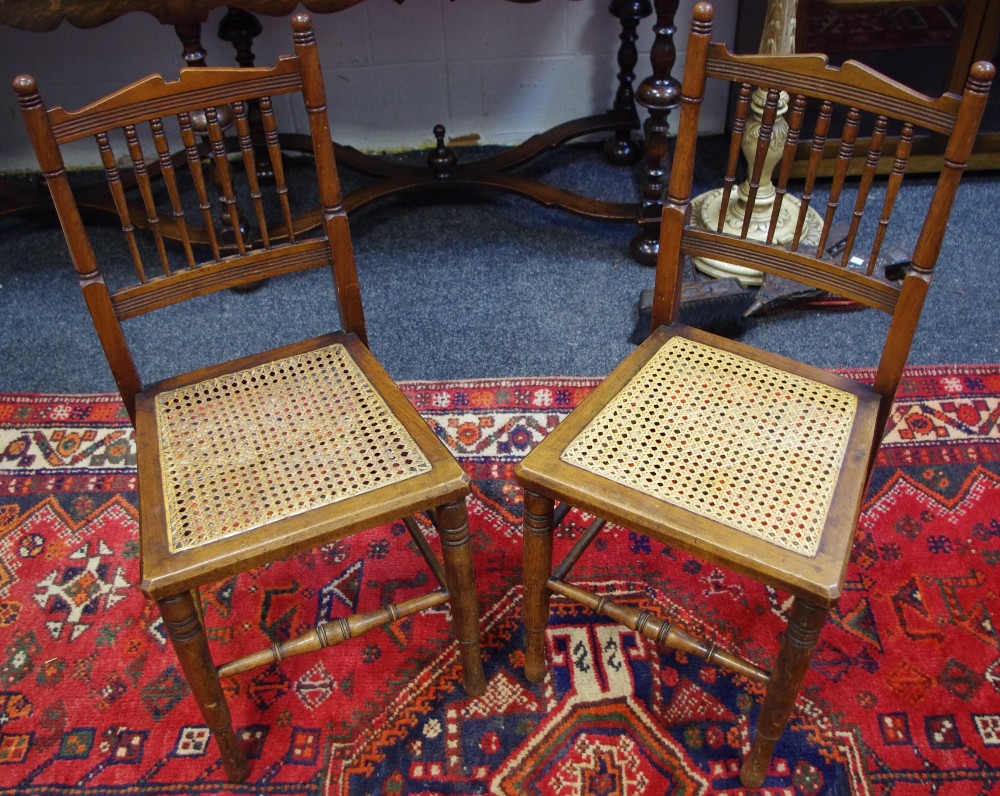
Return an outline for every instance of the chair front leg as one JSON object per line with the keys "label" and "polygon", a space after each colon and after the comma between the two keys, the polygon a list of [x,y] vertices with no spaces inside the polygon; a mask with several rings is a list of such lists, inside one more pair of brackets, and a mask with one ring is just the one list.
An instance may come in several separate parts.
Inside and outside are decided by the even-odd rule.
{"label": "chair front leg", "polygon": [[436,513],[438,530],[441,538],[445,572],[448,588],[451,594],[451,606],[454,630],[462,657],[464,688],[469,696],[478,696],[484,692],[486,685],[480,650],[479,606],[475,588],[472,557],[465,500],[460,500],[439,507]]}
{"label": "chair front leg", "polygon": [[524,587],[523,621],[526,633],[525,674],[529,681],[538,682],[544,679],[546,670],[545,647],[545,633],[549,618],[549,591],[546,584],[551,573],[553,541],[553,514],[554,500],[525,489],[522,574]]}
{"label": "chair front leg", "polygon": [[232,724],[231,716],[210,652],[204,626],[192,592],[183,593],[157,601],[168,634],[197,704],[218,745],[223,765],[230,782],[240,782],[246,779],[250,770],[244,750],[239,745]]}
{"label": "chair front leg", "polygon": [[788,624],[763,701],[751,750],[741,769],[740,778],[744,786],[757,789],[765,779],[776,742],[783,733],[806,673],[822,627],[830,609],[811,605],[796,597],[793,604]]}

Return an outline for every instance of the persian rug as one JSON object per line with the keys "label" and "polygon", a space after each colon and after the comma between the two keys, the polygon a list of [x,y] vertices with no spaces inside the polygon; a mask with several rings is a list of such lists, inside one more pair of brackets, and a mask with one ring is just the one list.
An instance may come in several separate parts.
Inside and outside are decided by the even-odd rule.
{"label": "persian rug", "polygon": [[[237,729],[253,760],[250,781],[237,786],[225,782],[211,739],[181,676],[156,613],[138,591],[134,446],[124,411],[111,396],[0,395],[0,794],[291,794],[712,794],[741,792],[736,774],[759,707],[761,688],[691,657],[668,651],[556,597],[548,634],[549,676],[537,686],[524,679],[519,587],[521,494],[512,480],[512,466],[594,387],[593,379],[531,379],[405,384],[406,393],[467,469],[475,487],[470,509],[488,688],[478,699],[465,696],[446,610],[414,616],[338,647],[226,680]],[[1000,378],[997,367],[959,366],[907,370],[865,505],[844,597],[826,628],[786,735],[779,742],[764,794],[987,794],[1000,790],[1000,644],[994,618],[1000,614]],[[205,616],[218,657],[224,660],[329,618],[411,596],[430,579],[402,524],[395,524],[204,589]],[[609,528],[579,563],[572,577],[632,605],[654,607],[689,630],[770,666],[788,607],[788,598],[623,529]],[[579,535],[588,518],[573,513],[557,537],[557,556]]]}
{"label": "persian rug", "polygon": [[809,22],[806,34],[806,51],[829,53],[873,51],[911,47],[945,46],[953,44],[957,38],[960,10],[946,6],[927,6],[890,3],[868,7],[856,5],[845,7],[842,3],[812,0],[809,9]]}

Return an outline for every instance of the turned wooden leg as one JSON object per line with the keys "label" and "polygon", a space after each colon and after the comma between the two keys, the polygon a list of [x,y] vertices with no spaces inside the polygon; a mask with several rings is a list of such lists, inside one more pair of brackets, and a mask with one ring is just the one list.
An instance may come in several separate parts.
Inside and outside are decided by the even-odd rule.
{"label": "turned wooden leg", "polygon": [[758,789],[766,776],[775,744],[783,732],[806,673],[821,629],[830,609],[811,605],[797,598],[793,604],[789,621],[763,702],[750,752],[741,769],[740,778],[744,786]]}
{"label": "turned wooden leg", "polygon": [[[620,42],[617,59],[619,70],[617,76],[619,84],[613,107],[617,111],[624,111],[633,115],[638,127],[638,117],[633,86],[635,78],[634,70],[638,61],[636,42],[638,37],[637,28],[641,19],[651,14],[652,8],[650,0],[611,0],[610,13],[618,19],[621,27]],[[641,148],[632,138],[631,130],[621,129],[605,142],[605,153],[609,162],[616,165],[629,165],[636,162],[641,156]]]}
{"label": "turned wooden leg", "polygon": [[551,573],[553,540],[553,500],[525,489],[522,574],[524,587],[523,621],[526,633],[525,674],[529,681],[538,682],[544,679],[546,670],[545,647],[545,632],[549,617],[549,591],[546,584]]}
{"label": "turned wooden leg", "polygon": [[634,259],[643,265],[655,265],[658,253],[659,228],[670,166],[667,137],[669,130],[668,119],[669,113],[681,103],[681,83],[670,75],[677,57],[673,39],[675,32],[674,17],[678,7],[678,0],[654,0],[656,19],[654,26],[655,40],[650,52],[652,74],[640,83],[637,94],[637,102],[647,109],[649,114],[646,126],[646,155],[645,172],[639,211],[640,230],[629,246]]}
{"label": "turned wooden leg", "polygon": [[195,22],[194,24],[175,25],[175,31],[182,44],[182,56],[185,66],[192,67],[205,67],[207,53],[201,42],[201,25]]}
{"label": "turned wooden leg", "polygon": [[464,688],[469,696],[478,696],[485,691],[486,683],[481,659],[479,639],[479,610],[474,580],[471,545],[470,544],[465,500],[461,500],[439,507],[436,513],[438,530],[441,538],[445,572],[448,586],[451,596],[451,607],[454,629],[462,657]]}
{"label": "turned wooden leg", "polygon": [[230,42],[234,47],[236,60],[239,66],[245,68],[253,67],[255,63],[255,58],[252,48],[253,40],[263,32],[263,27],[258,19],[251,13],[229,5],[225,14],[219,24],[217,33],[220,39]]}
{"label": "turned wooden leg", "polygon": [[211,656],[203,624],[200,620],[195,600],[190,591],[157,601],[170,639],[197,704],[218,745],[225,771],[230,781],[239,783],[247,778],[250,769],[245,753],[239,745],[232,725],[231,716]]}

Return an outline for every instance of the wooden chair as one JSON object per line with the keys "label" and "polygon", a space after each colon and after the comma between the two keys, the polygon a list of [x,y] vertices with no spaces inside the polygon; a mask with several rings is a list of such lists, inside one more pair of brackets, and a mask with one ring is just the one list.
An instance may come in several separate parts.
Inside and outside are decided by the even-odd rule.
{"label": "wooden chair", "polygon": [[[862,498],[944,235],[952,201],[973,142],[994,69],[983,61],[973,67],[963,96],[923,97],[855,63],[831,69],[819,55],[737,56],[710,40],[712,8],[697,4],[686,55],[682,110],[661,232],[650,337],[517,466],[516,477],[525,489],[524,598],[527,678],[539,682],[545,675],[545,635],[551,592],[581,603],[662,645],[700,656],[767,686],[754,738],[740,775],[746,787],[760,787],[793,706],[823,622],[840,596]],[[736,82],[745,101],[758,86],[766,100],[761,138],[746,204],[747,219],[782,89],[789,93],[789,133],[778,174],[775,218],[780,208],[807,101],[821,103],[814,152],[806,184],[808,194],[821,163],[823,135],[832,104],[849,105],[843,140],[853,140],[862,110],[875,116],[875,149],[889,119],[902,119],[904,141],[919,124],[949,136],[947,156],[916,245],[911,268],[901,285],[887,280],[869,266],[860,270],[849,267],[861,238],[859,231],[878,156],[871,152],[852,207],[846,249],[836,262],[822,261],[796,244],[781,247],[749,238],[688,225],[699,111],[707,77]],[[648,614],[571,584],[567,575],[608,520],[793,595],[787,630],[771,672]],[[872,386],[678,324],[683,256],[707,256],[789,278],[847,297],[891,316],[882,356]],[[553,530],[572,506],[596,517],[556,568],[552,569]],[[869,261],[874,264],[905,169],[905,146],[900,149],[882,202],[871,202],[876,218]],[[837,156],[821,233],[825,239],[832,225],[852,153],[846,145]],[[748,103],[741,100],[730,162],[737,162]],[[724,184],[731,187],[736,179],[731,167]]]}
{"label": "wooden chair", "polygon": [[[248,760],[235,735],[219,678],[335,644],[424,609],[450,603],[468,694],[480,694],[485,686],[478,641],[478,616],[466,514],[467,476],[369,352],[359,286],[328,125],[325,91],[311,22],[305,14],[293,17],[295,57],[282,57],[273,68],[185,68],[176,82],[152,75],[77,111],[45,108],[32,77],[20,76],[13,81],[28,130],[51,192],[88,307],[135,430],[138,455],[142,590],[156,603],[198,705],[219,746],[227,775],[235,782],[248,776]],[[297,638],[279,640],[259,652],[216,666],[209,651],[198,587],[401,518],[437,580],[437,589],[372,612],[332,620]],[[332,268],[342,331],[142,386],[121,322],[200,296],[315,267]],[[110,290],[93,250],[65,172],[60,146],[92,136],[96,139],[137,276],[125,286]],[[313,142],[322,222],[317,236],[301,239],[292,229],[288,187],[277,142],[275,110],[289,99],[302,98]],[[121,133],[142,200],[138,206],[127,201],[111,141]],[[423,535],[419,514],[428,515],[442,540],[443,567]],[[162,238],[161,212],[182,240],[178,264]],[[181,167],[189,171],[197,203],[190,224],[186,219]],[[259,228],[254,246],[240,214],[243,200]],[[167,130],[177,123],[184,153],[171,157]],[[152,238],[152,262],[143,257],[138,226],[146,226]],[[147,167],[141,139],[146,129],[155,149],[155,165]],[[227,142],[220,119],[231,115],[239,143]],[[164,210],[158,209],[150,175],[162,176]],[[260,165],[273,169],[273,188],[263,186],[257,176]],[[238,192],[236,174],[244,166],[247,192]],[[220,195],[221,213],[213,214],[213,181]],[[250,120],[256,114],[263,134],[255,137]],[[268,221],[269,200],[277,210],[278,223]]]}

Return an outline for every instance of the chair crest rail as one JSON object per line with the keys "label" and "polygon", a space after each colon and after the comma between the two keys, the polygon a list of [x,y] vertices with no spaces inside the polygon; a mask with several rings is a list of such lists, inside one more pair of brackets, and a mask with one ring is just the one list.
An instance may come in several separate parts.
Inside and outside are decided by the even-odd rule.
{"label": "chair crest rail", "polygon": [[[847,105],[871,112],[909,120],[941,134],[950,134],[961,99],[952,93],[932,99],[897,82],[883,77],[857,61],[847,61],[841,67],[829,66],[827,56],[818,54],[803,54],[799,56],[783,56],[781,71],[770,66],[770,56],[757,54],[739,55],[731,53],[723,43],[714,42],[710,45],[706,73],[710,77],[737,81],[752,81],[763,87],[777,86],[791,94],[796,93]],[[856,85],[859,80],[866,84],[863,88]]]}
{"label": "chair crest rail", "polygon": [[[295,56],[283,56],[274,68],[206,67],[181,69],[178,80],[166,81],[159,74],[142,79],[101,100],[74,111],[68,111],[58,106],[48,110],[56,140],[60,145],[115,128],[185,112],[211,104],[217,105],[255,99],[263,95],[279,95],[300,90],[302,83]],[[190,89],[178,90],[189,83]]]}

